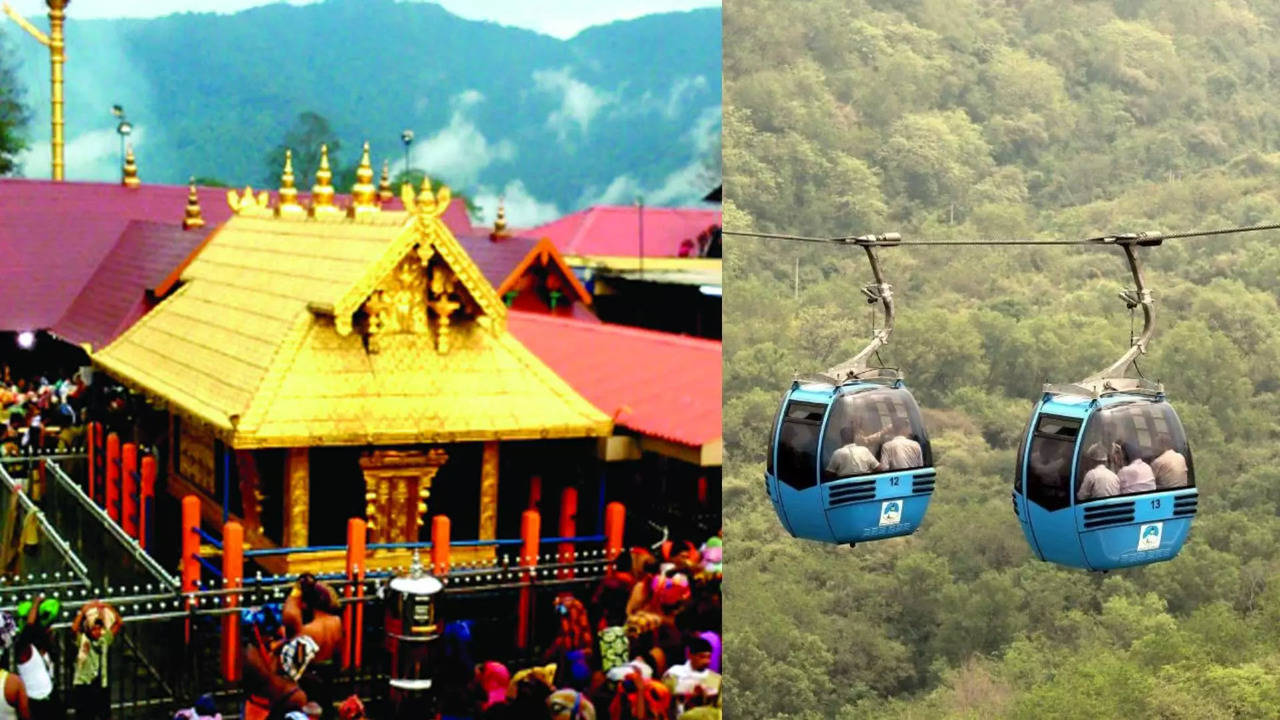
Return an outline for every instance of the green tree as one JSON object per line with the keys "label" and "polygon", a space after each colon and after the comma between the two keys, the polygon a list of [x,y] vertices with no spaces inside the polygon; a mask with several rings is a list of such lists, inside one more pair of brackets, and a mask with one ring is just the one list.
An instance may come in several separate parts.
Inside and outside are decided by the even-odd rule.
{"label": "green tree", "polygon": [[[267,154],[264,160],[264,175],[263,186],[269,188],[278,187],[284,163],[286,150],[290,150],[295,178],[295,186],[304,192],[313,185],[320,162],[322,146],[326,146],[331,171],[336,182],[342,173],[340,159],[341,143],[326,117],[312,111],[305,111],[300,113],[285,134],[283,140]],[[347,192],[350,187],[344,188],[334,183],[339,192]]]}
{"label": "green tree", "polygon": [[0,176],[11,175],[18,171],[17,156],[28,147],[25,135],[26,126],[30,119],[30,114],[23,102],[23,89],[18,85],[16,70],[13,65],[16,61],[11,53],[4,35],[0,34]]}

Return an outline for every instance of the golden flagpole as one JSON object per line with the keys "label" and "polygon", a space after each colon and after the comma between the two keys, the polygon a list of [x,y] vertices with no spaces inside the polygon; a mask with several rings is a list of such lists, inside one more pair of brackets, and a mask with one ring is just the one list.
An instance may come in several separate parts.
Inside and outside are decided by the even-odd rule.
{"label": "golden flagpole", "polygon": [[65,18],[65,9],[71,0],[46,0],[49,11],[50,34],[46,35],[21,16],[6,2],[0,4],[0,9],[40,43],[50,49],[51,75],[51,111],[52,137],[51,141],[52,179],[61,182],[64,178],[64,162],[63,73],[63,64],[65,60],[65,46],[63,30]]}

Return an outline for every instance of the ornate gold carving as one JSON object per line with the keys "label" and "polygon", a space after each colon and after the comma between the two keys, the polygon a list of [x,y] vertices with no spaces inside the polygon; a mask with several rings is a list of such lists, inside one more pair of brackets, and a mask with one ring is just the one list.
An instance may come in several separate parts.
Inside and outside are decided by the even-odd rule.
{"label": "ornate gold carving", "polygon": [[180,429],[180,452],[177,465],[178,473],[211,498],[218,498],[217,485],[215,480],[214,437],[212,432],[194,422],[184,421],[179,423]]}
{"label": "ornate gold carving", "polygon": [[373,177],[373,171],[370,160],[369,144],[366,140],[363,146],[362,156],[356,172],[356,182],[351,189],[352,202],[347,214],[353,218],[358,218],[376,215],[381,209],[377,201],[378,191],[372,183]]}
{"label": "ornate gold carving", "polygon": [[454,294],[457,278],[445,265],[435,264],[432,271],[429,305],[436,315],[436,341],[438,353],[447,354],[449,347],[449,330],[452,313],[462,307],[462,302],[457,300]]}
{"label": "ornate gold carving", "polygon": [[366,484],[366,519],[370,532],[370,543],[417,541],[418,528],[424,524],[431,482],[448,457],[444,449],[434,448],[430,452],[412,451],[376,450],[362,455],[360,462]]}
{"label": "ornate gold carving", "polygon": [[456,311],[469,307],[458,278],[444,261],[428,246],[421,246],[403,260],[383,283],[377,287],[362,306],[366,319],[364,328],[370,352],[379,352],[382,346],[381,337],[398,333],[422,334],[434,331],[437,351],[446,355],[450,346],[450,333]]}
{"label": "ornate gold carving", "polygon": [[295,176],[293,170],[291,149],[286,148],[285,162],[281,177],[281,183],[278,193],[278,204],[275,212],[278,217],[300,219],[307,217],[307,212],[297,201],[297,190],[295,186]]}
{"label": "ornate gold carving", "polygon": [[238,194],[235,190],[228,190],[228,202],[235,215],[246,216],[271,217],[272,212],[269,206],[269,194],[264,190],[255,197],[251,187],[246,185],[243,195]]}
{"label": "ornate gold carving", "polygon": [[194,176],[190,180],[189,191],[183,224],[183,229],[189,229],[202,227],[205,223],[202,217]]}
{"label": "ornate gold carving", "polygon": [[394,197],[389,176],[389,161],[384,159],[378,190],[378,198],[379,202],[384,204],[391,201]]}
{"label": "ornate gold carving", "polygon": [[122,179],[121,184],[128,188],[136,188],[140,186],[140,180],[138,176],[138,171],[131,143],[127,145],[127,149],[122,170]]}
{"label": "ornate gold carving", "polygon": [[480,501],[479,539],[486,540],[496,538],[496,516],[498,497],[499,471],[499,443],[495,441],[484,442],[481,473]]}
{"label": "ornate gold carving", "polygon": [[327,145],[322,145],[320,163],[316,173],[316,184],[312,187],[311,204],[311,215],[318,219],[331,219],[344,217],[342,210],[333,204],[335,191],[331,183],[332,177],[327,151]]}
{"label": "ornate gold carving", "polygon": [[286,486],[285,527],[284,545],[288,547],[303,547],[309,544],[308,530],[309,522],[309,448],[289,448],[286,462]]}
{"label": "ornate gold carving", "polygon": [[415,197],[411,186],[407,183],[401,188],[401,199],[406,209],[417,218],[420,225],[427,225],[431,219],[441,218],[451,201],[451,192],[448,186],[442,185],[439,190],[433,192],[429,178],[424,176],[420,191]]}

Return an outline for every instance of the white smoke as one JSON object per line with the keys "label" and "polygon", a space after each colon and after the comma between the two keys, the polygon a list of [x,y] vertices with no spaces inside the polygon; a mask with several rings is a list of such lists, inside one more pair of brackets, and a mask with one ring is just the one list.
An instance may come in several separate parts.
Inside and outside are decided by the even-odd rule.
{"label": "white smoke", "polygon": [[515,180],[507,183],[500,193],[484,186],[476,195],[474,201],[481,209],[480,217],[472,218],[477,224],[491,226],[495,218],[500,198],[503,205],[508,226],[514,228],[529,228],[538,226],[559,218],[562,213],[554,203],[540,201],[527,191],[522,181]]}
{"label": "white smoke", "polygon": [[579,134],[585,134],[593,118],[607,105],[616,102],[617,98],[615,94],[599,90],[573,77],[569,67],[556,70],[538,70],[533,72],[532,77],[537,91],[560,96],[560,106],[547,117],[547,125],[555,131],[562,142],[566,142],[575,128]]}
{"label": "white smoke", "polygon": [[[449,125],[425,140],[415,140],[411,147],[409,167],[426,172],[429,177],[444,179],[462,189],[475,184],[483,170],[495,163],[510,162],[516,157],[516,146],[509,140],[505,139],[495,143],[489,141],[468,117],[469,110],[484,101],[484,94],[469,88],[453,98],[451,102],[453,110]],[[392,163],[391,170],[393,175],[405,169],[402,159]]]}

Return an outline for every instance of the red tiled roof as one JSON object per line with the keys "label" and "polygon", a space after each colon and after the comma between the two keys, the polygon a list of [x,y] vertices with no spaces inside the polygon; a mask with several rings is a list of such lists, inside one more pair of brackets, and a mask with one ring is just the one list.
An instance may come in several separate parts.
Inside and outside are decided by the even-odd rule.
{"label": "red tiled roof", "polygon": [[508,277],[538,245],[538,239],[524,237],[509,237],[496,242],[491,240],[488,235],[456,235],[457,239],[494,288],[498,290]]}
{"label": "red tiled roof", "polygon": [[[525,231],[525,235],[549,238],[564,255],[571,255],[636,257],[640,255],[639,209],[634,206],[595,206],[566,216],[547,224]],[[644,238],[644,255],[655,257],[678,257],[682,240],[695,238],[705,230],[721,224],[722,211],[710,209],[644,207],[643,212]]]}
{"label": "red tiled roof", "polygon": [[592,298],[555,247],[547,240],[528,237],[508,237],[494,242],[489,236],[458,235],[457,239],[493,286],[500,294],[505,293],[517,279],[517,271],[523,272],[529,265],[541,261],[540,254],[546,252],[549,261],[556,264],[572,288],[572,294],[576,296],[579,303],[592,304]]}
{"label": "red tiled roof", "polygon": [[[185,186],[144,185],[130,190],[117,184],[43,181],[14,179],[0,181],[0,271],[0,329],[15,330],[50,328],[62,317],[118,241],[132,219],[180,224],[188,190]],[[205,222],[212,226],[221,223],[231,215],[224,188],[201,188],[198,192]]]}
{"label": "red tiled roof", "polygon": [[104,347],[150,309],[149,289],[163,295],[172,275],[201,245],[213,229],[209,225],[187,231],[177,225],[142,221],[131,221],[89,280],[61,318],[52,328],[55,333],[76,344],[89,343],[94,350]]}
{"label": "red tiled roof", "polygon": [[[59,321],[96,271],[132,220],[139,220],[180,225],[188,191],[186,186],[146,184],[132,190],[115,183],[57,182],[46,180],[4,179],[0,181],[0,285],[0,330],[28,330],[50,328]],[[232,215],[224,188],[198,188],[198,194],[206,227],[217,227]],[[462,202],[452,203],[441,219],[455,233],[471,233],[471,223]],[[386,206],[389,210],[403,209],[397,198]]]}
{"label": "red tiled roof", "polygon": [[509,313],[508,327],[515,336],[583,396],[605,413],[616,417],[616,423],[642,434],[696,448],[721,438],[721,342],[604,323],[592,323],[519,311]]}

